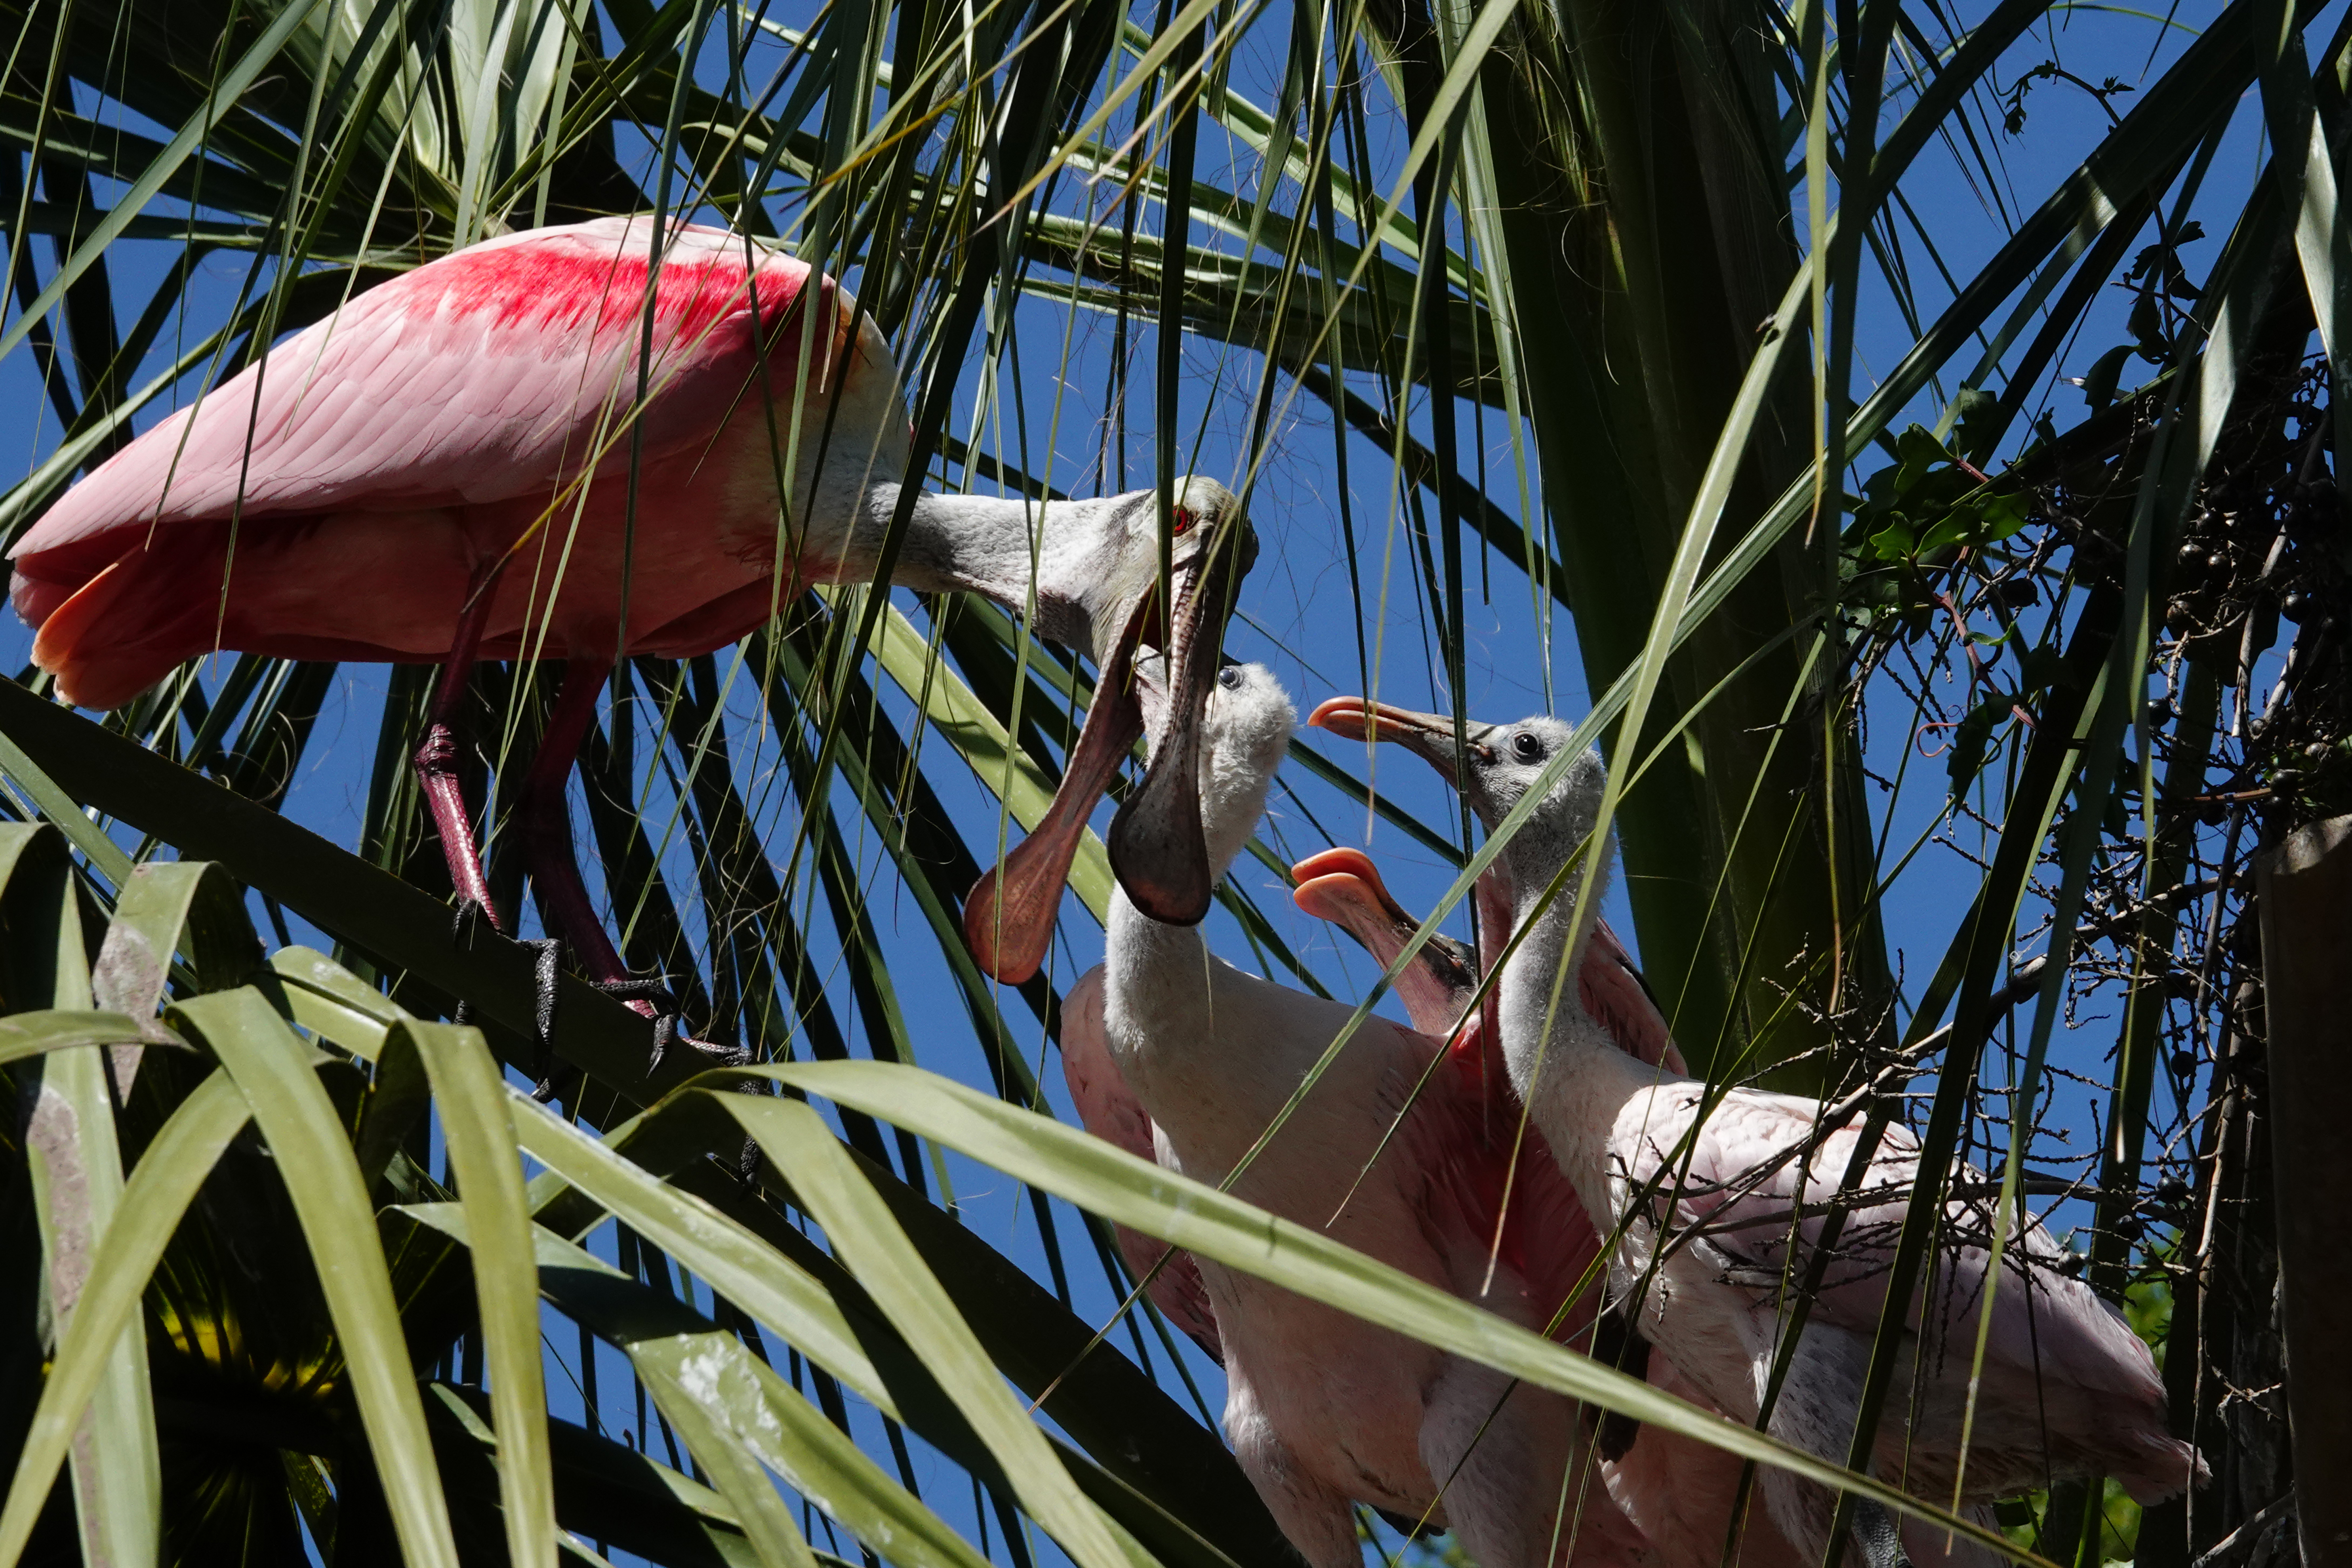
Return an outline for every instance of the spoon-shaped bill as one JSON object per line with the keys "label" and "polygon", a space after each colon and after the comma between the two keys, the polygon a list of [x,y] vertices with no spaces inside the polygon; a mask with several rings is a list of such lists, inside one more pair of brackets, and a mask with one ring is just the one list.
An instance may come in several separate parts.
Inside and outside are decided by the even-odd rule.
{"label": "spoon-shaped bill", "polygon": [[1295,887],[1301,888],[1317,879],[1328,877],[1351,877],[1381,889],[1381,900],[1393,909],[1393,900],[1387,899],[1384,886],[1381,884],[1374,864],[1364,851],[1349,847],[1336,847],[1314,854],[1294,864],[1290,870]]}
{"label": "spoon-shaped bill", "polygon": [[[1393,966],[1421,922],[1391,895],[1371,859],[1360,850],[1342,847],[1318,853],[1293,866],[1294,901],[1304,913],[1339,925],[1351,935],[1385,969]],[[1442,934],[1433,934],[1416,955],[1416,962],[1450,991],[1467,991],[1477,984],[1476,956],[1467,945]]]}
{"label": "spoon-shaped bill", "polygon": [[[1595,921],[1578,974],[1579,998],[1585,1013],[1606,1030],[1620,1048],[1644,1062],[1682,1073],[1685,1064],[1674,1041],[1664,1008],[1606,921]],[[1326,700],[1308,717],[1307,723],[1351,740],[1396,741],[1425,760],[1451,783],[1458,780],[1453,721],[1352,696]],[[1473,975],[1493,973],[1514,930],[1513,889],[1507,863],[1498,859],[1479,876],[1475,889],[1479,949],[1471,961]],[[1388,967],[1413,926],[1408,923],[1386,954],[1340,914],[1308,906],[1304,887],[1297,896],[1303,910],[1342,923]],[[1465,726],[1466,751],[1474,757],[1493,755],[1486,739],[1498,726],[1475,723]],[[1485,1034],[1490,1041],[1499,1041],[1499,996],[1491,987],[1481,1008]],[[1320,855],[1294,869],[1302,878],[1311,864],[1328,872],[1349,869]],[[1337,907],[1352,896],[1341,889],[1316,895]]]}
{"label": "spoon-shaped bill", "polygon": [[1201,818],[1198,753],[1205,706],[1219,668],[1223,630],[1241,573],[1247,569],[1250,541],[1245,532],[1208,542],[1206,563],[1191,593],[1179,601],[1167,647],[1170,706],[1166,731],[1158,740],[1142,784],[1122,804],[1110,827],[1109,861],[1125,892],[1140,913],[1164,925],[1196,925],[1206,914],[1214,888]]}
{"label": "spoon-shaped bill", "polygon": [[[1360,943],[1384,971],[1394,968],[1420,922],[1391,897],[1369,857],[1352,848],[1336,848],[1317,854],[1293,866],[1295,904],[1305,913],[1337,924]],[[1464,1024],[1463,1005],[1478,985],[1477,956],[1467,945],[1434,933],[1397,976],[1393,984],[1416,1027],[1433,1035],[1451,1035]]]}
{"label": "spoon-shaped bill", "polygon": [[[1455,722],[1446,716],[1413,710],[1357,696],[1328,699],[1309,715],[1307,723],[1350,740],[1367,740],[1399,742],[1428,763],[1450,783],[1459,786]],[[1472,721],[1465,724],[1463,732],[1467,750],[1473,756],[1488,752],[1482,738],[1495,727]]]}
{"label": "spoon-shaped bill", "polygon": [[1340,926],[1385,969],[1394,963],[1412,928],[1408,916],[1389,899],[1368,861],[1360,852],[1341,849],[1324,852],[1294,867],[1293,903],[1305,914]]}
{"label": "spoon-shaped bill", "polygon": [[962,921],[967,944],[981,970],[1001,983],[1020,984],[1038,973],[1045,955],[1063,889],[1090,816],[1144,727],[1132,680],[1132,665],[1143,616],[1138,613],[1100,672],[1101,679],[1053,800],[1034,830],[981,879],[968,899]]}

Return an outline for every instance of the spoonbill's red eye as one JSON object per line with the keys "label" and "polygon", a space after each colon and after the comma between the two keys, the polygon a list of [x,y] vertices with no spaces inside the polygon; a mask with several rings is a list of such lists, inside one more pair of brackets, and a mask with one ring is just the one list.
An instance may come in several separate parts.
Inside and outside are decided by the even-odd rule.
{"label": "spoonbill's red eye", "polygon": [[1187,508],[1180,506],[1172,509],[1171,531],[1174,536],[1182,536],[1195,525],[1194,514]]}

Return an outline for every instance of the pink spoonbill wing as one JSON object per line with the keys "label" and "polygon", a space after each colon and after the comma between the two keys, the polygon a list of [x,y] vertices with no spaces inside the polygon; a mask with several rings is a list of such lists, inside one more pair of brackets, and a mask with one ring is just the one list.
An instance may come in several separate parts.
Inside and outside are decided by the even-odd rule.
{"label": "pink spoonbill wing", "polygon": [[[650,265],[650,220],[613,219],[498,237],[361,294],[187,409],[165,419],[68,492],[16,546],[13,601],[42,634],[36,653],[77,699],[100,707],[126,698],[219,636],[222,647],[303,657],[435,658],[446,652],[471,564],[504,554],[535,533],[571,553],[541,574],[509,573],[485,651],[511,655],[535,595],[541,618],[618,621],[617,555],[632,460],[639,461],[635,630],[693,616],[771,574],[779,527],[769,407],[803,387],[820,414],[829,387],[859,405],[842,438],[875,448],[878,467],[903,454],[907,435],[885,349],[863,342],[848,297],[788,255],[745,251],[742,237],[692,226],[674,231],[655,280],[646,401],[634,418]],[[714,647],[765,616],[765,595],[750,597],[689,634]],[[203,603],[189,627],[167,612],[181,600]]]}

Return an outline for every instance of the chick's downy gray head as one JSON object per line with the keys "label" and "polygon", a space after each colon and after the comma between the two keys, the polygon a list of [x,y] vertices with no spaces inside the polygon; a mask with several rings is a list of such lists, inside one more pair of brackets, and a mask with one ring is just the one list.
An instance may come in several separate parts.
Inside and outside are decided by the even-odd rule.
{"label": "chick's downy gray head", "polygon": [[1298,721],[1288,693],[1265,667],[1256,664],[1227,664],[1220,669],[1206,705],[1199,761],[1202,819],[1213,867],[1221,872],[1240,851],[1255,829],[1273,778],[1283,759]]}
{"label": "chick's downy gray head", "polygon": [[1554,718],[1539,715],[1507,725],[1466,721],[1458,739],[1453,719],[1353,698],[1336,698],[1321,705],[1308,721],[1349,738],[1395,741],[1423,758],[1455,786],[1491,833],[1552,773],[1551,784],[1501,853],[1517,886],[1541,886],[1590,834],[1597,816],[1607,770],[1597,750],[1587,748],[1553,770],[1573,743],[1574,727]]}
{"label": "chick's downy gray head", "polygon": [[[1573,742],[1573,727],[1557,719],[1539,715],[1512,723],[1469,727],[1471,739],[1462,786],[1475,811],[1491,829],[1541,784],[1546,772]],[[1549,822],[1580,811],[1588,816],[1596,805],[1605,769],[1597,749],[1588,748],[1554,780],[1536,815]]]}

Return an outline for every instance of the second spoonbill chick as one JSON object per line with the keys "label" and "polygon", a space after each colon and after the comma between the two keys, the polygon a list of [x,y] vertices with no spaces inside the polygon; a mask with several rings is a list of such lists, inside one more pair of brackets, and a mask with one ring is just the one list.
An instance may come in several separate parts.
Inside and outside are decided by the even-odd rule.
{"label": "second spoonbill chick", "polygon": [[[1291,1541],[1314,1568],[1359,1568],[1352,1500],[1450,1526],[1482,1568],[1542,1568],[1559,1563],[1647,1568],[1652,1555],[1591,1468],[1575,1404],[1207,1259],[1198,1260],[1228,1372],[1227,1431],[1241,1463]],[[1483,1132],[1484,1106],[1452,1073],[1428,1071],[1444,1043],[1372,1016],[1352,1037],[1232,1189],[1241,1197],[1538,1330],[1574,1286],[1579,1260],[1522,1263],[1507,1245],[1487,1284],[1495,1235],[1552,1235],[1561,1228],[1523,1217],[1543,1184],[1513,1193],[1513,1226],[1499,1225],[1504,1168]],[[1102,989],[1103,1042],[1155,1129],[1155,1154],[1161,1165],[1213,1184],[1224,1181],[1268,1129],[1353,1014],[1351,1007],[1254,977],[1213,956],[1200,929],[1159,923],[1114,893]],[[1222,876],[1249,840],[1296,722],[1287,695],[1263,667],[1226,666],[1204,709],[1199,767],[1202,826],[1213,871]]]}
{"label": "second spoonbill chick", "polygon": [[[1490,831],[1532,795],[1532,809],[1498,857],[1511,875],[1520,944],[1499,983],[1503,1053],[1513,1080],[1594,1220],[1622,1237],[1611,1262],[1612,1293],[1636,1309],[1640,1328],[1724,1411],[1754,1421],[1786,1323],[1783,1283],[1809,1270],[1861,1130],[1822,1130],[1821,1101],[1737,1087],[1723,1090],[1628,1058],[1556,982],[1577,959],[1591,922],[1576,906],[1577,867],[1549,907],[1538,907],[1554,877],[1580,851],[1608,857],[1609,843],[1591,844],[1606,773],[1597,752],[1565,757],[1572,730],[1553,718],[1469,726],[1458,753],[1452,720],[1347,698],[1324,704],[1313,721],[1339,733],[1402,742],[1454,783]],[[2194,1448],[2168,1432],[2166,1394],[2150,1352],[2113,1308],[2056,1268],[2061,1253],[2040,1225],[2002,1216],[2011,1234],[2001,1277],[1991,1279],[1991,1215],[1983,1202],[1950,1198],[1933,1286],[1910,1301],[1897,1382],[1874,1440],[1877,1473],[1919,1496],[1942,1502],[1952,1496],[1973,1345],[1987,1289],[1994,1289],[1991,1323],[1965,1471],[1968,1499],[1978,1501],[2078,1478],[2111,1475],[2144,1504],[2174,1494],[2204,1473]],[[1847,1452],[1895,1245],[1915,1184],[1941,1174],[1922,1170],[1918,1140],[1900,1126],[1888,1128],[1851,1204],[1769,1425],[1778,1436],[1840,1463]],[[1835,1505],[1828,1491],[1772,1468],[1761,1479],[1774,1521],[1807,1560],[1822,1559]],[[1926,1528],[1896,1531],[1883,1511],[1864,1510],[1854,1533],[1873,1565],[1932,1557]],[[1981,1192],[1979,1173],[1954,1171]]]}

